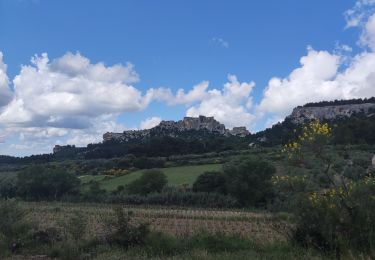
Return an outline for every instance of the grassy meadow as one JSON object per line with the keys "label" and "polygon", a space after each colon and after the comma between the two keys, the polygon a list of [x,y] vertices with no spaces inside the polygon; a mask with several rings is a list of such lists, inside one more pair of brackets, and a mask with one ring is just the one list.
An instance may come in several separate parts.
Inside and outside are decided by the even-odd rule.
{"label": "grassy meadow", "polygon": [[[186,185],[191,186],[197,178],[201,174],[208,171],[220,171],[222,166],[221,164],[206,164],[202,165],[182,166],[157,169],[162,171],[166,176],[168,181],[168,185],[173,186],[177,186]],[[87,183],[93,180],[99,182],[100,187],[108,191],[116,190],[117,187],[121,185],[125,186],[135,180],[139,178],[145,170],[138,170],[122,176],[116,177],[99,175],[97,176],[87,175],[80,178],[83,184]]]}

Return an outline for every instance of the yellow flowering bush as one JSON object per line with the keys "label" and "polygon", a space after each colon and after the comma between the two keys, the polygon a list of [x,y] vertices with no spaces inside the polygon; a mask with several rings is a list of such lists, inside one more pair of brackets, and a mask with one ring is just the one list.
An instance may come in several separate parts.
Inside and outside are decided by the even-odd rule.
{"label": "yellow flowering bush", "polygon": [[298,164],[303,164],[304,154],[305,150],[307,149],[316,153],[321,153],[323,148],[328,142],[332,134],[332,128],[326,123],[322,123],[318,120],[311,122],[303,127],[300,135],[293,141],[284,145],[281,152],[287,155],[288,159]]}
{"label": "yellow flowering bush", "polygon": [[[295,192],[288,197],[293,200],[292,209],[296,218],[296,225],[291,237],[297,242],[305,246],[312,246],[322,251],[334,251],[339,258],[343,250],[358,250],[371,256],[375,256],[375,203],[375,179],[369,170],[358,179],[349,179],[343,170],[352,168],[344,166],[341,173],[333,168],[335,161],[333,155],[328,153],[329,150],[327,146],[332,135],[332,130],[328,124],[317,121],[313,121],[302,128],[296,140],[285,145],[282,150],[290,161],[295,163],[298,168],[293,169],[305,169],[307,158],[314,163],[314,168],[310,168],[309,175],[301,175],[297,177],[287,176],[275,176],[272,180],[275,187],[284,187],[284,191]],[[298,190],[294,189],[297,180],[314,183],[314,185],[307,185]],[[352,161],[349,157],[345,159],[347,165],[351,165]],[[323,175],[324,181],[319,180]]]}
{"label": "yellow flowering bush", "polygon": [[110,169],[105,171],[104,170],[104,175],[115,176],[120,176],[125,175],[130,173],[130,171],[125,169]]}

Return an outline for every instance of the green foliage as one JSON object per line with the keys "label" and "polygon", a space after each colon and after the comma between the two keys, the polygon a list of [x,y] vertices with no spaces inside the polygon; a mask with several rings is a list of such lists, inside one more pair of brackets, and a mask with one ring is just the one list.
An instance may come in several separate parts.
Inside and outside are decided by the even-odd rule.
{"label": "green foliage", "polygon": [[370,116],[364,115],[357,115],[350,118],[346,120],[342,120],[336,123],[337,127],[335,127],[333,135],[333,144],[375,144],[375,139],[374,135],[375,127],[375,115]]}
{"label": "green foliage", "polygon": [[256,244],[251,240],[242,238],[238,236],[228,235],[222,233],[210,234],[204,232],[184,239],[179,239],[163,233],[156,232],[152,232],[146,237],[145,245],[146,251],[149,256],[163,256],[178,255],[184,252],[189,251],[198,250],[196,249],[204,250],[210,253],[231,252],[246,250],[251,250],[256,248]]}
{"label": "green foliage", "polygon": [[270,164],[257,158],[252,157],[250,158],[245,158],[226,163],[223,168],[226,175],[227,192],[238,200],[241,205],[248,206],[258,206],[265,203],[272,190],[271,177],[275,172],[275,168]]}
{"label": "green foliage", "polygon": [[[306,168],[306,157],[315,164],[310,164],[309,175],[279,176],[273,179],[275,186],[281,187],[282,183],[290,185],[289,192],[289,200],[294,199],[292,205],[295,221],[295,227],[292,231],[291,238],[297,243],[306,247],[312,247],[324,252],[334,253],[338,259],[346,251],[350,250],[371,256],[375,256],[374,246],[375,242],[375,178],[371,175],[370,164],[370,156],[364,156],[363,152],[355,154],[345,149],[338,153],[334,151],[324,143],[320,137],[330,135],[330,128],[317,122],[304,127],[304,131],[293,145],[287,145],[284,149],[288,154],[289,160],[294,158],[290,155],[298,152],[303,160],[298,165],[300,169]],[[297,186],[298,182],[303,185]],[[310,134],[305,135],[306,131]],[[308,131],[310,129],[315,131]]]}
{"label": "green foliage", "polygon": [[143,205],[184,206],[182,207],[190,206],[194,207],[217,208],[230,208],[239,207],[238,203],[236,199],[230,196],[216,193],[208,193],[198,192],[184,191],[180,190],[171,188],[172,189],[164,189],[161,193],[157,193],[149,194],[145,196],[141,195],[134,195],[118,194],[110,196],[107,198],[106,202],[113,203],[122,203],[128,205]]}
{"label": "green foliage", "polygon": [[60,168],[49,168],[41,166],[30,166],[18,174],[17,183],[18,195],[25,199],[34,199],[38,200],[45,199],[52,199],[56,200],[67,194],[77,193],[80,184],[80,180],[74,175],[67,172]]}
{"label": "green foliage", "polygon": [[105,198],[106,194],[106,190],[102,189],[101,188],[99,182],[93,180],[88,183],[88,189],[83,192],[83,199],[86,201],[97,201],[95,202],[101,201]]}
{"label": "green foliage", "polygon": [[18,249],[22,243],[25,243],[29,236],[32,229],[31,223],[26,220],[26,211],[21,208],[15,200],[0,200],[0,257],[4,253],[10,250],[11,244],[14,243],[16,244]]}
{"label": "green foliage", "polygon": [[226,193],[226,182],[225,175],[221,172],[206,172],[196,178],[198,179],[193,183],[193,190],[196,192],[207,192],[209,193],[214,192],[224,194]]}
{"label": "green foliage", "polygon": [[127,186],[127,189],[130,194],[135,194],[146,195],[150,193],[161,192],[163,188],[167,183],[167,179],[164,173],[158,170],[149,170],[144,172],[140,178],[134,181]]}
{"label": "green foliage", "polygon": [[154,158],[140,157],[135,159],[134,158],[133,166],[139,169],[146,169],[157,168],[161,168],[165,167],[165,159],[159,158]]}
{"label": "green foliage", "polygon": [[[168,185],[173,186],[178,186],[185,183],[189,184],[189,186],[193,184],[197,177],[206,171],[218,171],[222,168],[222,164],[208,164],[204,165],[191,165],[165,168],[157,169],[163,172],[166,176],[168,180]],[[126,175],[100,181],[100,186],[108,191],[114,191],[120,185],[126,186],[130,183],[141,177],[145,170],[138,170]]]}
{"label": "green foliage", "polygon": [[85,154],[85,159],[109,158],[120,157],[125,155],[132,154],[138,157],[150,157],[178,155],[189,154],[199,154],[211,152],[219,152],[223,151],[243,149],[247,148],[248,142],[248,138],[244,138],[232,136],[227,137],[220,134],[211,133],[206,131],[187,131],[183,133],[177,132],[172,134],[179,135],[175,137],[165,136],[161,136],[156,132],[152,137],[144,139],[134,140],[127,142],[108,141],[103,143],[95,144],[88,144]]}
{"label": "green foliage", "polygon": [[183,243],[179,240],[167,234],[159,232],[151,232],[147,236],[145,240],[145,249],[148,255],[151,256],[169,256],[178,254],[184,251],[184,247]]}
{"label": "green foliage", "polygon": [[87,217],[78,211],[77,211],[73,213],[73,214],[64,224],[64,228],[72,239],[77,242],[81,240],[85,235],[88,223]]}
{"label": "green foliage", "polygon": [[144,245],[146,237],[149,232],[149,228],[147,224],[141,224],[137,226],[131,224],[131,220],[132,212],[126,212],[120,207],[115,207],[114,212],[116,217],[115,221],[111,221],[107,222],[108,227],[109,225],[109,230],[111,230],[110,234],[106,238],[108,243],[121,246],[126,248],[130,246],[139,245]]}
{"label": "green foliage", "polygon": [[12,198],[16,196],[17,190],[16,182],[16,178],[6,177],[8,178],[4,178],[0,179],[0,198]]}
{"label": "green foliage", "polygon": [[305,246],[311,246],[325,252],[334,251],[339,255],[345,250],[349,249],[375,256],[375,180],[373,178],[366,180],[329,190],[319,193],[313,193],[302,199],[295,209],[296,222],[297,224],[293,234],[293,239],[298,243]]}

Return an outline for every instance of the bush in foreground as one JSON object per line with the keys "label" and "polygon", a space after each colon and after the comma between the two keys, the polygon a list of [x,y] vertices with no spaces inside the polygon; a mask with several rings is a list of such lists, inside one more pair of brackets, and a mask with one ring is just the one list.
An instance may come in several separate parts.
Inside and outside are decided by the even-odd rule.
{"label": "bush in foreground", "polygon": [[272,191],[271,177],[275,172],[275,168],[267,162],[251,157],[251,158],[235,160],[227,163],[223,166],[226,179],[227,192],[238,200],[239,203],[244,206],[260,206],[265,204]]}
{"label": "bush in foreground", "polygon": [[31,233],[32,228],[31,224],[27,221],[26,216],[26,211],[21,208],[15,200],[0,200],[0,256],[6,254],[10,251],[16,252],[20,247],[28,242],[29,237]]}
{"label": "bush in foreground", "polygon": [[148,194],[157,192],[161,192],[164,187],[167,183],[167,179],[164,173],[158,170],[148,170],[144,172],[143,172],[142,176],[131,183],[127,186],[127,189],[130,194],[135,194],[146,195]]}
{"label": "bush in foreground", "polygon": [[224,194],[226,194],[226,180],[224,174],[221,172],[206,172],[196,178],[198,179],[193,183],[193,191],[198,192],[205,192],[210,193],[214,192]]}

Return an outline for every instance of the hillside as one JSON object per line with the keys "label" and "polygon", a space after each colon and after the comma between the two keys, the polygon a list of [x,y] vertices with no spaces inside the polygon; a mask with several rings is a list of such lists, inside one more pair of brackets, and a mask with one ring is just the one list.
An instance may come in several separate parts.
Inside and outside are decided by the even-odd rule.
{"label": "hillside", "polygon": [[333,142],[336,144],[359,144],[364,143],[371,144],[375,144],[375,139],[372,133],[375,131],[375,98],[361,100],[360,99],[346,100],[327,102],[310,103],[303,106],[296,107],[289,116],[286,117],[285,120],[272,126],[272,127],[253,135],[253,142],[262,145],[271,146],[286,143],[295,137],[300,131],[301,126],[311,121],[316,120],[328,123],[334,128],[333,135]]}
{"label": "hillside", "polygon": [[37,155],[21,158],[6,156],[0,156],[0,163],[7,164],[21,164],[49,162],[70,159],[83,159],[114,158],[131,154],[137,157],[150,157],[192,154],[199,154],[232,150],[242,150],[254,145],[265,146],[272,146],[286,143],[298,134],[301,125],[312,120],[319,120],[323,122],[327,122],[334,127],[333,140],[335,144],[375,144],[375,138],[372,134],[375,130],[375,98],[360,99],[333,101],[324,101],[316,103],[309,103],[303,106],[296,107],[293,111],[283,122],[275,124],[270,128],[251,135],[245,127],[236,127],[230,130],[212,117],[201,116],[197,118],[186,117],[178,121],[163,121],[157,126],[151,129],[126,131],[122,133],[104,133],[103,142],[87,145],[87,147],[76,147],[72,145],[62,146],[56,145],[52,154]]}
{"label": "hillside", "polygon": [[227,129],[224,124],[222,124],[217,121],[212,117],[199,116],[198,118],[192,117],[185,117],[181,120],[176,122],[174,121],[163,121],[158,125],[150,129],[140,130],[135,130],[125,131],[122,133],[114,133],[108,132],[103,135],[103,141],[106,142],[110,141],[125,142],[130,142],[135,140],[139,141],[146,140],[153,137],[163,137],[167,136],[172,137],[177,137],[182,136],[187,133],[196,132],[205,132],[211,134],[215,134],[227,136],[231,135],[236,136],[244,137],[250,134],[248,130],[244,126],[240,127],[235,127],[231,130]]}

